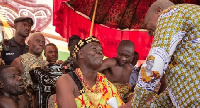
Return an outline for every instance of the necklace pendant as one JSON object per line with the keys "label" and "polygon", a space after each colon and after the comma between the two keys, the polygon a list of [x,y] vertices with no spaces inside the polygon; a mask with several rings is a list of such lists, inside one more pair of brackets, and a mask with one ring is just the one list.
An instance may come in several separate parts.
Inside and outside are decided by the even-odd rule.
{"label": "necklace pendant", "polygon": [[102,96],[102,93],[100,92],[91,92],[90,90],[86,90],[85,93],[85,94],[87,97],[92,103],[95,107],[97,107],[99,103]]}

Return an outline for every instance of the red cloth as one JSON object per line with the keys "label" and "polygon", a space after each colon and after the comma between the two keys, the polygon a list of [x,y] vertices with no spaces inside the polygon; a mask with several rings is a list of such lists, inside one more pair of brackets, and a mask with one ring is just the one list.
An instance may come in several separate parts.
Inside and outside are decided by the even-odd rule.
{"label": "red cloth", "polygon": [[61,3],[69,0],[53,0],[53,25],[56,24],[57,20],[56,22],[57,15],[56,12],[61,8],[59,7],[63,4]]}
{"label": "red cloth", "polygon": [[[95,23],[93,31],[93,35],[97,37],[100,41],[102,45],[104,55],[108,57],[116,57],[117,46],[121,40],[126,40],[124,39],[131,40],[135,45],[135,49],[139,54],[139,59],[144,61],[150,49],[150,46],[153,39],[153,37],[148,36],[147,32],[145,31],[122,31],[104,27]],[[70,1],[68,0],[52,0],[54,1],[53,6],[53,24],[56,28],[56,32],[57,32],[68,41],[69,37],[73,35],[77,35],[81,37],[81,38],[85,38],[89,36],[89,32],[91,24],[91,21],[76,13],[71,9],[64,3],[61,2]],[[187,3],[200,4],[199,0],[170,0],[176,3]]]}
{"label": "red cloth", "polygon": [[[95,36],[100,40],[103,50],[104,55],[108,57],[116,57],[117,53],[116,54],[118,43],[122,40],[131,40],[135,45],[135,52],[136,50],[139,54],[139,58],[140,60],[144,60],[146,57],[149,51],[151,43],[153,39],[153,37],[147,35],[149,34],[145,31],[139,31],[139,29],[135,31],[122,31],[105,27],[102,26],[98,24],[95,24],[93,30],[93,36]],[[60,8],[56,13],[54,10],[54,14],[56,14],[54,18],[55,18],[53,22],[54,26],[56,26],[56,32],[57,32],[63,37],[67,39],[68,42],[69,37],[73,35],[77,35],[81,37],[82,39],[88,37],[89,35],[91,23],[91,21],[73,11],[72,9],[68,8],[68,7],[64,2],[60,7]]]}

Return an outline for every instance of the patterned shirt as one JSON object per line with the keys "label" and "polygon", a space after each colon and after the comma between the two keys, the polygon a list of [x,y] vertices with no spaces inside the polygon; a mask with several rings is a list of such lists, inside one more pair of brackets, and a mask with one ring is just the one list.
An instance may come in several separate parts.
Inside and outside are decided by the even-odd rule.
{"label": "patterned shirt", "polygon": [[[105,75],[101,74],[102,73],[97,73],[97,77],[98,77],[100,81],[98,82],[99,84],[98,83],[100,90],[100,92],[103,93],[98,105],[98,106],[95,107],[98,108],[111,108],[107,103],[108,100],[113,97],[116,97],[117,102],[118,106],[122,105],[123,104],[122,100],[121,100],[118,92],[117,91],[116,87],[109,81],[108,80]],[[77,108],[94,108],[93,104],[92,103],[86,95],[87,94],[83,93],[81,95],[76,98],[75,99],[77,106]],[[95,84],[91,89],[95,90],[96,86]]]}
{"label": "patterned shirt", "polygon": [[[132,105],[134,108],[139,107],[168,107],[170,108],[174,106],[180,108],[178,107],[183,107],[187,108],[192,107],[196,107],[200,106],[200,87],[199,83],[200,79],[200,34],[200,6],[191,4],[180,4],[171,7],[163,11],[161,15],[159,16],[155,33],[155,37],[153,41],[151,49],[145,63],[141,66],[146,69],[141,70],[139,75],[138,82],[135,89],[135,93],[132,101]],[[154,93],[155,88],[164,72],[166,72],[166,76],[167,90],[160,94],[159,96]],[[150,71],[144,70],[151,67]],[[153,63],[153,67],[149,66]]]}
{"label": "patterned shirt", "polygon": [[24,68],[24,73],[22,74],[22,78],[24,82],[26,90],[27,88],[27,86],[33,85],[29,72],[30,70],[31,69],[37,66],[41,66],[45,65],[46,61],[43,60],[42,57],[43,56],[37,57],[35,55],[28,53],[25,54],[21,55],[20,58],[21,56],[21,61]]}
{"label": "patterned shirt", "polygon": [[127,103],[127,100],[130,95],[131,93],[132,95],[133,90],[131,84],[127,83],[121,84],[123,83],[114,83],[112,84],[116,87],[119,94],[124,103]]}

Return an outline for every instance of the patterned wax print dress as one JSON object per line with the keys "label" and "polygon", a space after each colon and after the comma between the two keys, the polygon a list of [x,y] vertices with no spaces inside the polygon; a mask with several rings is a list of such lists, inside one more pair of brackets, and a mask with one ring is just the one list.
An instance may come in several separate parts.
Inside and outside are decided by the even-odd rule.
{"label": "patterned wax print dress", "polygon": [[[200,58],[200,6],[191,4],[180,4],[171,7],[163,11],[161,15],[159,16],[157,25],[155,33],[155,37],[152,44],[151,49],[145,63],[143,65],[141,70],[139,74],[138,82],[136,86],[134,96],[132,100],[132,105],[134,108],[155,107],[165,107],[189,108],[193,107],[197,108],[200,104]],[[164,92],[157,96],[154,92],[156,86],[160,80],[164,72],[166,73],[167,88]]]}

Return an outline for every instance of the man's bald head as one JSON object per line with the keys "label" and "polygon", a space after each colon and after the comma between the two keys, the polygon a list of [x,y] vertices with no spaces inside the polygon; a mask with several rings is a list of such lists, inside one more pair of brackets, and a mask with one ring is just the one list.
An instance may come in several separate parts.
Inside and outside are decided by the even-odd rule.
{"label": "man's bald head", "polygon": [[128,40],[123,40],[119,43],[118,48],[121,47],[127,46],[133,49],[134,52],[134,45],[132,41]]}
{"label": "man's bald head", "polygon": [[122,40],[119,44],[117,50],[117,60],[119,65],[121,66],[125,66],[126,64],[130,64],[134,56],[134,45],[132,41],[128,40]]}
{"label": "man's bald head", "polygon": [[12,67],[13,66],[6,65],[4,66],[0,66],[0,81],[3,81],[5,78],[5,73],[8,71],[6,70]]}
{"label": "man's bald head", "polygon": [[168,0],[158,0],[154,2],[148,10],[145,17],[145,21],[151,19],[151,16],[156,13],[157,9],[160,8],[162,10],[164,10],[168,8],[169,7],[173,6],[174,4],[174,3]]}
{"label": "man's bald head", "polygon": [[0,66],[0,94],[2,94],[2,91],[1,90],[3,89],[6,77],[6,73],[9,68],[11,68],[11,66],[7,65],[3,66]]}
{"label": "man's bald head", "polygon": [[174,3],[168,0],[158,0],[154,2],[148,10],[145,16],[144,23],[146,27],[146,28],[149,32],[149,35],[153,35],[154,31],[155,31],[158,18],[162,12],[164,10],[168,8],[169,7],[173,6],[174,4]]}
{"label": "man's bald head", "polygon": [[35,37],[40,36],[44,37],[42,33],[40,32],[35,32],[33,33],[29,36],[28,42],[29,41],[30,41],[34,39]]}
{"label": "man's bald head", "polygon": [[40,56],[44,48],[45,44],[45,39],[42,33],[38,32],[36,32],[32,34],[29,36],[28,44],[29,46],[29,53],[34,54],[32,55]]}

